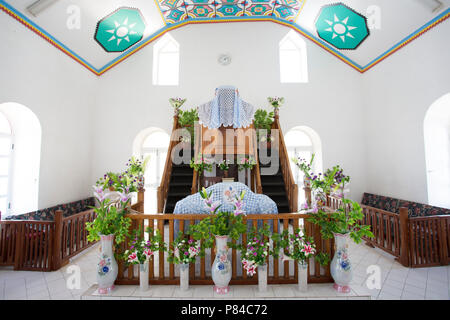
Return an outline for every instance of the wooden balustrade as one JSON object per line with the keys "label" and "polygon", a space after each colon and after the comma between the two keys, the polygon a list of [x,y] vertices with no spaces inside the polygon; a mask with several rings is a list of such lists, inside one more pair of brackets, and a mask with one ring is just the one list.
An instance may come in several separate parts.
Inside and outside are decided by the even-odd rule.
{"label": "wooden balustrade", "polygon": [[[303,226],[307,235],[313,237],[318,248],[327,253],[332,257],[334,253],[333,239],[324,240],[321,235],[319,227],[306,220],[311,215],[299,214],[255,214],[245,216],[245,222],[252,226],[260,224],[272,224],[274,232],[280,232],[288,227],[291,233],[295,228]],[[166,244],[172,244],[176,233],[175,226],[177,220],[180,230],[208,216],[203,214],[167,214],[139,215],[129,215],[133,222],[131,229],[149,226],[159,230]],[[150,260],[149,283],[154,284],[178,284],[179,280],[174,265],[167,262],[167,253],[159,252]],[[280,284],[297,283],[298,267],[294,261],[282,261],[281,257],[277,258],[269,257],[268,272],[268,284]],[[207,249],[206,257],[197,257],[196,263],[190,265],[190,284],[195,285],[213,284],[209,270],[213,261],[214,249]],[[230,249],[229,257],[232,263],[232,279],[230,284],[257,284],[257,276],[252,278],[246,275],[242,267],[239,250]],[[139,274],[137,266],[126,266],[124,260],[119,260],[119,273],[115,284],[139,284]],[[332,282],[329,267],[322,267],[310,258],[308,270],[308,283]],[[128,240],[122,244],[121,250],[126,250],[128,246]],[[245,246],[247,239],[246,234],[242,234],[242,242]]]}
{"label": "wooden balustrade", "polygon": [[[425,267],[441,265],[448,265],[450,261],[450,216],[446,215],[439,216],[411,217],[408,216],[408,209],[403,207],[399,208],[399,213],[395,213],[364,205],[361,205],[364,216],[362,223],[365,225],[370,225],[375,238],[369,238],[365,237],[364,239],[369,246],[377,247],[395,256],[402,265],[409,267]],[[329,201],[331,208],[336,209],[342,204],[341,200],[333,197],[329,197]]]}
{"label": "wooden balustrade", "polygon": [[278,145],[280,164],[281,169],[285,185],[285,187],[289,203],[289,207],[291,212],[298,212],[298,187],[294,180],[290,165],[290,161],[289,157],[282,132],[278,114],[275,114],[274,121],[272,125],[272,129],[277,129],[279,136],[279,141]]}
{"label": "wooden balustrade", "polygon": [[161,180],[160,185],[157,190],[157,204],[158,212],[163,212],[169,189],[169,185],[171,176],[172,168],[172,152],[178,141],[176,130],[180,127],[178,123],[178,116],[176,113],[173,118],[173,126],[165,164],[163,174]]}

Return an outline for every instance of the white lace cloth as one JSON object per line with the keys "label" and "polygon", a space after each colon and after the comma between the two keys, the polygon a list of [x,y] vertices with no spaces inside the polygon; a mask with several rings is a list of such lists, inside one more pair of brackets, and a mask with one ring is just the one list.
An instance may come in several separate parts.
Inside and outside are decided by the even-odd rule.
{"label": "white lace cloth", "polygon": [[222,86],[216,89],[216,97],[211,101],[198,107],[199,121],[200,124],[211,129],[220,127],[221,126],[233,126],[233,128],[245,128],[251,125],[254,118],[254,114],[255,110],[253,106],[241,99],[236,88],[231,86]]}

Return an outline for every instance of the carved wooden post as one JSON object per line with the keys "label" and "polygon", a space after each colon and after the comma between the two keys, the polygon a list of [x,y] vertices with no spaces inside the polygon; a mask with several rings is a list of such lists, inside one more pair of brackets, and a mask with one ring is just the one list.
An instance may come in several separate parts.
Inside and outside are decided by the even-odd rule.
{"label": "carved wooden post", "polygon": [[311,188],[309,187],[304,187],[306,201],[309,207],[310,207],[312,202],[311,193]]}
{"label": "carved wooden post", "polygon": [[448,232],[449,234],[450,230],[447,230],[448,218],[446,217],[440,217],[439,220],[440,223],[438,224],[440,228],[439,236],[440,238],[440,242],[439,240],[440,246],[439,250],[440,260],[440,264],[443,265],[448,265],[449,263],[449,258],[447,242],[446,238],[448,237]]}
{"label": "carved wooden post", "polygon": [[144,213],[144,202],[145,188],[144,190],[143,188],[138,190],[137,200],[139,204],[138,211],[142,213]]}
{"label": "carved wooden post", "polygon": [[63,218],[63,212],[62,210],[59,210],[55,211],[55,216],[54,220],[55,224],[55,232],[53,240],[54,240],[53,247],[53,270],[58,270],[61,266],[61,251],[63,239],[62,240]]}
{"label": "carved wooden post", "polygon": [[[14,270],[20,270],[22,259],[23,261],[22,257],[24,253],[23,247],[23,241],[29,240],[30,239],[25,239],[25,233],[24,229],[25,225],[24,223],[18,223],[14,224],[10,224],[12,232],[10,233],[16,232],[15,242],[14,263]],[[12,236],[11,239],[13,238]]]}
{"label": "carved wooden post", "polygon": [[401,247],[399,262],[404,266],[409,267],[409,241],[410,243],[409,234],[409,226],[408,209],[404,207],[400,207],[399,210],[400,225]]}
{"label": "carved wooden post", "polygon": [[293,203],[292,212],[298,212],[298,185],[296,184],[294,184],[293,189]]}

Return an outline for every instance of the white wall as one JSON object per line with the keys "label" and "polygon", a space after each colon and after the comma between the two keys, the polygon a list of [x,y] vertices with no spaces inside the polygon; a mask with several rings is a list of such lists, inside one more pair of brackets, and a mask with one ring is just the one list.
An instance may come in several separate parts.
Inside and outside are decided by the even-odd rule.
{"label": "white wall", "polygon": [[363,75],[365,107],[364,123],[366,128],[367,160],[367,191],[374,193],[418,202],[427,203],[427,185],[424,146],[424,134],[423,127],[426,111],[437,99],[450,91],[450,62],[449,58],[450,46],[449,36],[450,32],[450,22],[447,20],[408,45]]}
{"label": "white wall", "polygon": [[[235,85],[239,90],[242,98],[258,107],[268,108],[267,96],[285,96],[286,103],[281,111],[280,118],[285,134],[293,126],[306,125],[317,131],[322,140],[324,168],[340,163],[352,178],[352,195],[359,201],[362,193],[366,189],[364,155],[365,151],[362,119],[363,109],[361,94],[361,75],[322,49],[307,40],[309,72],[309,84],[279,84],[278,43],[291,29],[268,22],[227,24],[191,25],[170,32],[180,45],[180,85],[176,87],[157,87],[152,85],[152,45],[148,46],[102,76],[97,97],[96,120],[96,132],[94,142],[92,182],[108,170],[122,170],[131,152],[134,138],[143,128],[157,126],[170,133],[172,122],[172,111],[167,99],[178,96],[188,98],[184,108],[191,108],[213,99],[215,87],[222,85]],[[227,66],[218,65],[217,58],[221,53],[230,53],[233,62]]]}
{"label": "white wall", "polygon": [[95,84],[98,79],[68,57],[13,19],[7,15],[2,13],[0,17],[0,33],[2,51],[0,62],[0,103],[9,102],[17,102],[31,109],[39,119],[42,129],[42,140],[40,174],[39,202],[38,207],[43,208],[58,204],[81,199],[91,195],[90,185],[91,181],[91,161],[92,109],[95,105]]}

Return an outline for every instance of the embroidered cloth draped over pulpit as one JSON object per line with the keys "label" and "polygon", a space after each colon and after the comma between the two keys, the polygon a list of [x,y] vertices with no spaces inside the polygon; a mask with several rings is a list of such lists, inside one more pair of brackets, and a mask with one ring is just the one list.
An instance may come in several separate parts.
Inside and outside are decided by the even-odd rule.
{"label": "embroidered cloth draped over pulpit", "polygon": [[241,128],[245,128],[251,125],[254,117],[255,109],[254,107],[240,98],[237,88],[230,86],[222,86],[216,89],[216,97],[211,101],[198,107],[199,119],[199,123],[210,129],[216,129],[222,126],[226,127]]}
{"label": "embroidered cloth draped over pulpit", "polygon": [[[209,194],[212,190],[212,202],[220,201],[221,205],[219,210],[228,212],[232,212],[234,208],[232,200],[235,195],[239,195],[242,190],[246,192],[243,200],[244,204],[243,210],[247,215],[254,214],[277,214],[278,211],[276,203],[266,195],[253,193],[245,184],[235,182],[231,183],[219,183],[209,187],[206,189]],[[173,214],[210,214],[209,208],[207,206],[199,193],[196,193],[185,198],[177,202]],[[178,232],[179,226],[179,221],[175,219],[175,231]],[[262,227],[262,221],[258,221],[258,227]],[[251,221],[249,221],[249,227],[251,227]],[[187,226],[185,226],[185,233],[187,230]],[[268,224],[272,227],[271,223]]]}
{"label": "embroidered cloth draped over pulpit", "polygon": [[200,137],[201,145],[198,150],[205,155],[239,154],[254,155],[256,146],[256,136],[252,125],[254,118],[255,108],[251,105],[240,98],[238,90],[232,86],[222,86],[216,89],[216,95],[213,100],[198,107],[199,121],[201,125],[201,129],[198,133]]}

